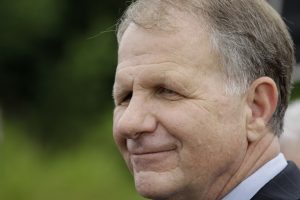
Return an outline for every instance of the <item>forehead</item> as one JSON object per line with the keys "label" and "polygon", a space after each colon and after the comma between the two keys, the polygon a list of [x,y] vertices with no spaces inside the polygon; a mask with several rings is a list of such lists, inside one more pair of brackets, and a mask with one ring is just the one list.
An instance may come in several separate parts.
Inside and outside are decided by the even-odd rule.
{"label": "forehead", "polygon": [[[205,27],[201,27],[196,20],[191,17],[186,16],[177,16],[173,26],[177,28],[171,31],[164,31],[155,29],[149,30],[141,27],[132,23],[129,25],[122,38],[119,45],[117,74],[125,69],[135,72],[145,68],[144,66],[158,65],[161,63],[172,63],[177,66],[177,70],[179,66],[186,69],[180,69],[182,70],[193,71],[197,70],[205,74],[209,71],[219,71],[219,61],[218,56],[212,48],[210,41],[209,33]],[[166,68],[160,67],[147,68],[156,71],[164,70]]]}
{"label": "forehead", "polygon": [[149,62],[160,62],[162,58],[165,59],[170,59],[176,56],[179,56],[183,59],[188,59],[188,58],[182,56],[188,46],[191,46],[194,42],[192,37],[188,39],[186,35],[178,31],[175,31],[171,33],[163,32],[152,30],[146,30],[134,24],[130,24],[123,36],[119,48],[118,57],[118,61],[119,67],[126,65],[127,62],[133,62],[130,64],[135,64],[136,61],[138,65],[139,63],[147,64],[151,64]]}

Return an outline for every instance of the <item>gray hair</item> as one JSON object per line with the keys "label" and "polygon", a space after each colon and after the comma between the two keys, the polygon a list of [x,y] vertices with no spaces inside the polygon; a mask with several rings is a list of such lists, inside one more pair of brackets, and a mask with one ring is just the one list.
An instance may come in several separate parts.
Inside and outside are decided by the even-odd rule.
{"label": "gray hair", "polygon": [[287,107],[291,89],[291,74],[293,70],[294,60],[294,52],[292,40],[285,24],[277,12],[264,0],[137,0],[132,3],[126,11],[119,23],[117,34],[118,42],[120,42],[125,31],[130,23],[134,23],[144,28],[149,29],[157,28],[164,31],[168,31],[172,29],[172,15],[170,10],[175,10],[189,14],[195,18],[200,26],[207,28],[210,33],[211,44],[219,54],[227,84],[225,89],[228,94],[241,94],[245,93],[253,81],[260,77],[266,76],[272,78],[276,83],[278,90],[278,105],[274,114],[268,124],[275,134],[279,136],[282,132],[284,114]]}

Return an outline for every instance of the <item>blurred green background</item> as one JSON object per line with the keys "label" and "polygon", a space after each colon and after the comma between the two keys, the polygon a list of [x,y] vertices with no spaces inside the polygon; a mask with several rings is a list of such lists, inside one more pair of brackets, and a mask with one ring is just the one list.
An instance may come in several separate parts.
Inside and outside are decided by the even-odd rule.
{"label": "blurred green background", "polygon": [[115,25],[128,3],[120,0],[100,1],[87,0],[83,1],[73,0],[0,0],[0,109],[1,113],[0,138],[0,200],[58,200],[141,199],[135,192],[132,179],[113,142],[112,135],[112,117],[113,105],[111,93],[117,59],[117,43],[115,37]]}
{"label": "blurred green background", "polygon": [[[117,44],[115,36],[115,25],[122,12],[129,3],[121,0],[99,1],[87,0],[83,1],[75,0],[0,0],[0,128],[0,199],[7,200],[98,200],[106,199],[113,200],[124,199],[133,200],[143,199],[135,193],[132,179],[113,142],[112,135],[112,117],[113,105],[111,93],[117,59]],[[300,97],[299,84],[294,88],[293,99]]]}

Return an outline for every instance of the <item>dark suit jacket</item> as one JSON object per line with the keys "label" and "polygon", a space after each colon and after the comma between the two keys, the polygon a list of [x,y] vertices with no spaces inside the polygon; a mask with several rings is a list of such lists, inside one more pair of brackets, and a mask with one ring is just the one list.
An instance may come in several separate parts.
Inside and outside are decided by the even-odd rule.
{"label": "dark suit jacket", "polygon": [[300,171],[294,163],[289,161],[287,167],[276,176],[262,188],[259,191],[251,200],[300,200]]}

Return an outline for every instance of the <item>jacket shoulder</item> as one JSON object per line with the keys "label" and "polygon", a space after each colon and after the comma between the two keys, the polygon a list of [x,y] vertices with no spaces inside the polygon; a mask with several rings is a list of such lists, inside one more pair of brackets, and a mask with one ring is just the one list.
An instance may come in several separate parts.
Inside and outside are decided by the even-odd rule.
{"label": "jacket shoulder", "polygon": [[263,187],[258,192],[251,200],[300,200],[300,171],[297,167],[293,162],[288,161],[288,165],[276,176]]}

